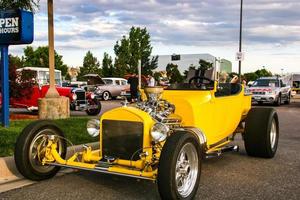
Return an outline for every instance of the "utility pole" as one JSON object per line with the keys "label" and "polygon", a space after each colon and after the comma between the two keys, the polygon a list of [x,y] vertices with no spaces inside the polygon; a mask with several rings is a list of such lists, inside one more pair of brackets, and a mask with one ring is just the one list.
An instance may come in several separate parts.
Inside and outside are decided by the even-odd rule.
{"label": "utility pole", "polygon": [[[242,24],[243,20],[242,22],[243,14],[243,0],[241,0],[240,11],[240,27],[239,42],[239,51],[241,54],[242,50]],[[241,64],[242,60],[240,58],[239,63],[239,80],[241,84]]]}
{"label": "utility pole", "polygon": [[48,36],[49,54],[49,71],[50,87],[45,97],[48,98],[55,98],[59,97],[59,94],[56,89],[55,84],[55,64],[54,45],[54,24],[53,19],[54,21],[53,14],[53,0],[48,0]]}
{"label": "utility pole", "polygon": [[56,88],[55,83],[55,63],[54,40],[54,29],[53,6],[53,0],[49,0],[47,1],[48,7],[48,40],[49,48],[49,73],[50,85],[48,90],[44,98],[39,99],[39,119],[62,119],[70,117],[70,109],[69,98],[60,96]]}

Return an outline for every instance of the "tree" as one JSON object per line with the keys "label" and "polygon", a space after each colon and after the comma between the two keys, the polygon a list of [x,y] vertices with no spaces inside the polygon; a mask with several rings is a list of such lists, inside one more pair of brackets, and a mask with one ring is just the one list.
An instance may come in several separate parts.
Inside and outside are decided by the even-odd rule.
{"label": "tree", "polygon": [[32,12],[36,11],[39,7],[39,0],[2,0],[0,6],[0,10],[10,9],[14,9],[18,8],[32,11]]}
{"label": "tree", "polygon": [[256,73],[259,78],[262,77],[268,77],[272,76],[272,74],[269,70],[268,72],[265,68],[258,70],[255,71],[255,75]]}
{"label": "tree", "polygon": [[171,84],[174,83],[179,83],[183,82],[184,78],[181,74],[179,70],[178,69],[178,65],[171,63],[170,63],[166,66],[167,76],[169,77],[169,81]]}
{"label": "tree", "polygon": [[[30,46],[27,46],[24,50],[24,66],[33,67],[42,67],[49,68],[49,50],[48,46],[37,47],[39,48],[36,49],[32,49],[34,48]],[[65,76],[67,73],[68,69],[67,65],[64,64],[62,58],[61,54],[60,56],[55,50],[55,69],[61,70],[63,76]]]}
{"label": "tree", "polygon": [[246,81],[256,81],[254,80],[258,79],[258,77],[256,73],[252,72],[248,73],[244,73],[243,76]]}
{"label": "tree", "polygon": [[124,36],[120,41],[117,41],[114,47],[114,51],[116,56],[115,65],[118,70],[120,70],[120,76],[124,76],[126,72],[127,73],[138,73],[138,61],[141,60],[142,70],[142,74],[147,75],[152,74],[152,70],[157,69],[157,64],[158,56],[151,59],[152,48],[150,39],[150,35],[146,28],[132,27],[130,30],[128,37]]}
{"label": "tree", "polygon": [[23,59],[17,56],[14,56],[10,54],[9,57],[9,66],[14,66],[16,69],[24,67],[24,63]]}
{"label": "tree", "polygon": [[269,77],[274,75],[269,71],[264,68],[263,69],[255,70],[257,71],[243,74],[243,77],[248,81],[254,81],[259,78],[262,77]]}
{"label": "tree", "polygon": [[29,70],[24,70],[21,72],[17,72],[16,70],[17,68],[15,67],[17,66],[12,63],[10,63],[9,72],[10,88],[9,86],[10,92],[10,96],[14,98],[21,98],[19,97],[25,98],[23,97],[27,98],[31,97],[31,95],[33,91],[33,86],[36,85],[35,74],[33,71]]}
{"label": "tree", "polygon": [[99,63],[97,58],[93,56],[94,55],[90,52],[92,51],[88,51],[85,56],[83,61],[83,65],[84,66],[80,67],[80,72],[77,79],[82,80],[84,75],[89,74],[98,74],[99,76],[103,75],[101,73],[100,63]]}
{"label": "tree", "polygon": [[102,62],[102,75],[105,77],[109,77],[114,76],[114,67],[112,61],[112,57],[108,55],[105,51],[104,56]]}

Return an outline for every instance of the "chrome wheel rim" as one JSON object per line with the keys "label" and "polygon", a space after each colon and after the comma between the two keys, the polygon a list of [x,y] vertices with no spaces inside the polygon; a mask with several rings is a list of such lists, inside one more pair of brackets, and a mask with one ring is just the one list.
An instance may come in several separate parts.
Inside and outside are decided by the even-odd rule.
{"label": "chrome wheel rim", "polygon": [[186,143],[182,148],[177,158],[175,175],[175,179],[178,193],[184,198],[190,195],[194,188],[197,180],[198,170],[198,156],[197,151],[195,147],[192,143]]}
{"label": "chrome wheel rim", "polygon": [[270,133],[270,141],[272,150],[274,150],[276,143],[277,129],[275,120],[273,119],[272,121]]}
{"label": "chrome wheel rim", "polygon": [[[32,141],[29,148],[29,160],[32,168],[36,171],[42,173],[46,173],[50,171],[54,168],[54,166],[44,165],[42,165],[42,160],[44,151],[43,150],[47,145],[47,135],[58,135],[50,129],[44,129],[37,134]],[[57,150],[60,155],[62,154],[62,150],[63,146],[61,139],[58,140]]]}
{"label": "chrome wheel rim", "polygon": [[103,94],[103,98],[104,100],[108,100],[110,95],[109,94],[108,92],[104,92]]}

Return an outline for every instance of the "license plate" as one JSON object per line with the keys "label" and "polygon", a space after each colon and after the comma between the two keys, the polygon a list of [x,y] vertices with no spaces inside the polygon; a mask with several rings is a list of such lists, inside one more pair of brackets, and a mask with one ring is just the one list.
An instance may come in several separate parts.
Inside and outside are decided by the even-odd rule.
{"label": "license plate", "polygon": [[260,100],[262,98],[258,96],[255,96],[254,99],[256,100]]}
{"label": "license plate", "polygon": [[121,95],[126,95],[126,93],[127,92],[123,91],[122,90]]}

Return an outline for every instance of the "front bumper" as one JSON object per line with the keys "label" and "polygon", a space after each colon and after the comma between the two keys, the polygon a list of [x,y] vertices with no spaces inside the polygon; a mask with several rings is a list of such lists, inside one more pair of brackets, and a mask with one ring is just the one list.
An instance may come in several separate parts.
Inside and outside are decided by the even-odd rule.
{"label": "front bumper", "polygon": [[75,101],[71,102],[70,107],[71,110],[76,111],[82,111],[87,109],[88,102],[86,101],[88,100],[77,100],[79,101]]}
{"label": "front bumper", "polygon": [[261,102],[268,103],[272,103],[276,102],[278,97],[275,95],[252,95],[252,102]]}

